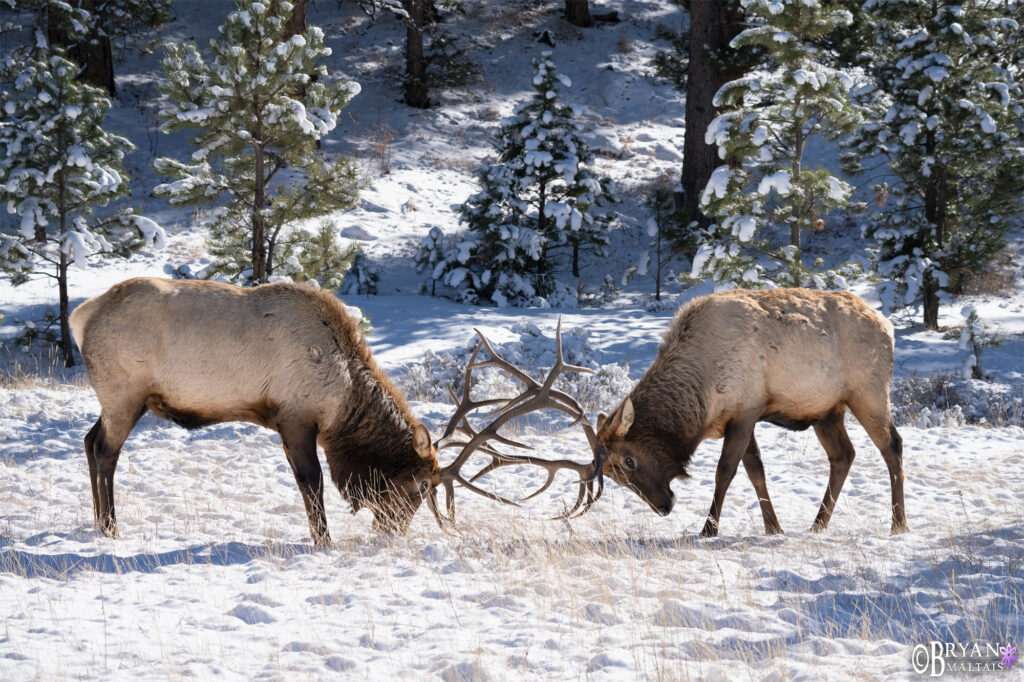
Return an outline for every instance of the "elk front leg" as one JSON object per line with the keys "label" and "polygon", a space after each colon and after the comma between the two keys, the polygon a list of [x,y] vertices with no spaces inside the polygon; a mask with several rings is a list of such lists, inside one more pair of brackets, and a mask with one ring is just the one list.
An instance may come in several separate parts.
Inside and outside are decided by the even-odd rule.
{"label": "elk front leg", "polygon": [[716,471],[714,496],[707,520],[701,532],[701,537],[712,537],[717,536],[722,506],[726,492],[733,478],[741,460],[753,435],[753,429],[756,419],[732,420],[726,427],[722,453]]}
{"label": "elk front leg", "polygon": [[306,509],[312,541],[318,546],[329,546],[331,541],[327,524],[323,498],[324,487],[322,470],[316,451],[317,427],[286,424],[278,424],[277,429],[281,437],[285,452],[294,474]]}

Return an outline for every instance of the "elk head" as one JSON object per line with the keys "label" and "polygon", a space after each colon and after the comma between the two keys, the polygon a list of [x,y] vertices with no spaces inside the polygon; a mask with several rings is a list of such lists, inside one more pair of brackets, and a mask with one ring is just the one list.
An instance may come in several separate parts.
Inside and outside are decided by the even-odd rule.
{"label": "elk head", "polygon": [[350,481],[346,488],[354,513],[364,506],[371,510],[374,516],[373,529],[379,532],[405,535],[413,517],[424,499],[429,499],[431,492],[440,482],[440,469],[437,463],[436,452],[431,442],[428,430],[421,424],[417,424],[412,433],[412,448],[415,452],[417,464],[412,470],[393,474],[376,472],[368,480]]}
{"label": "elk head", "polygon": [[671,480],[677,477],[686,478],[685,468],[678,466],[669,454],[660,452],[660,444],[656,441],[648,442],[626,439],[635,420],[634,405],[627,396],[611,415],[600,414],[597,423],[597,441],[608,453],[604,465],[604,472],[617,483],[631,489],[647,502],[656,513],[665,516],[671,512],[675,502],[675,496],[670,486]]}
{"label": "elk head", "polygon": [[[603,463],[608,451],[599,444],[592,428],[586,421],[583,409],[573,397],[552,387],[561,372],[593,373],[591,369],[565,364],[562,349],[560,318],[556,333],[557,359],[542,383],[497,355],[481,331],[476,330],[479,340],[465,369],[461,398],[448,386],[456,409],[442,436],[435,444],[437,450],[456,447],[462,448],[455,460],[438,471],[436,481],[427,492],[427,502],[441,528],[446,521],[454,525],[454,486],[456,482],[471,491],[493,500],[513,505],[536,497],[549,488],[558,472],[563,469],[576,472],[579,476],[579,491],[574,505],[556,518],[575,518],[586,513],[603,492]],[[500,434],[499,429],[511,420],[541,409],[553,409],[569,415],[573,420],[570,427],[580,424],[584,430],[593,453],[593,461],[581,463],[570,460],[550,460],[529,456],[507,454],[496,449],[494,444],[529,449],[527,445],[515,441]],[[547,478],[541,487],[520,501],[512,500],[479,487],[474,482],[496,469],[515,464],[527,464],[541,467],[547,471]],[[522,383],[525,388],[518,396],[475,400],[470,397],[471,377],[473,369],[490,366],[499,368]],[[462,468],[477,450],[491,457],[490,463],[467,479],[461,472]],[[494,419],[486,426],[478,430],[469,421],[469,414],[481,408],[495,408],[488,416]],[[436,494],[439,486],[445,487],[447,514],[441,514]],[[487,350],[490,360],[478,360],[481,350]]]}

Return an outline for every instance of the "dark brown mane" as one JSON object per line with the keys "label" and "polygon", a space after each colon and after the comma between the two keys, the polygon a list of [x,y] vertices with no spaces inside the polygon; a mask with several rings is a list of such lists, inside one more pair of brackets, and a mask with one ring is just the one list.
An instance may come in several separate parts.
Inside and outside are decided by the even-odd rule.
{"label": "dark brown mane", "polygon": [[314,290],[318,297],[323,303],[322,312],[331,329],[336,333],[343,336],[346,342],[340,347],[353,349],[361,365],[368,368],[374,381],[378,383],[400,412],[411,428],[421,424],[412,414],[405,398],[395,387],[385,372],[381,370],[374,360],[357,323],[347,311],[342,303],[336,296],[322,290]]}
{"label": "dark brown mane", "polygon": [[331,429],[322,434],[331,477],[339,489],[356,509],[368,499],[381,493],[386,485],[404,475],[410,476],[423,462],[413,448],[413,429],[421,423],[412,415],[407,402],[383,371],[377,366],[355,322],[337,298],[326,292],[317,292],[324,321],[340,339],[337,345],[355,356],[349,365],[352,381],[353,400],[348,401],[348,412],[340,415]]}

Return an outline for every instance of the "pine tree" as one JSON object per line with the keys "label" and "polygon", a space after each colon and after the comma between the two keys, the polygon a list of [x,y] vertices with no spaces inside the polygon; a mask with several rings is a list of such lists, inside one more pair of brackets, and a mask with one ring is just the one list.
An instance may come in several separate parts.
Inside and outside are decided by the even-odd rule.
{"label": "pine tree", "polygon": [[568,249],[572,276],[579,277],[579,255],[584,248],[605,254],[611,217],[597,208],[613,199],[610,181],[595,178],[588,166],[593,156],[581,137],[577,110],[560,102],[560,88],[572,86],[568,78],[557,73],[549,51],[534,61],[533,96],[515,109],[512,117],[504,120],[493,142],[498,158],[477,170],[477,180],[481,188],[460,207],[460,223],[467,225],[468,233],[435,268],[435,278],[458,290],[463,301],[523,305],[553,292],[551,254],[559,249]]}
{"label": "pine tree", "polygon": [[212,61],[205,61],[195,43],[168,44],[162,61],[167,79],[160,89],[173,103],[161,112],[162,131],[196,130],[191,164],[164,157],[153,162],[158,172],[175,179],[155,188],[154,193],[177,205],[213,205],[226,194],[227,202],[210,212],[211,253],[220,259],[222,271],[238,279],[256,284],[268,281],[279,267],[276,258],[286,223],[311,218],[353,205],[360,185],[355,165],[345,157],[330,159],[317,148],[319,140],[335,128],[339,112],[360,89],[356,82],[326,82],[327,70],[316,61],[330,54],[319,28],[309,27],[301,34],[283,38],[293,6],[284,0],[272,6],[256,0],[236,0],[237,8],[220,28],[220,37],[209,42]]}
{"label": "pine tree", "polygon": [[1024,98],[1019,61],[1024,49],[1021,27],[1024,6],[1011,3],[941,2],[935,0],[869,1],[864,7],[875,21],[874,61],[869,69],[877,87],[869,94],[874,115],[859,129],[852,152],[844,160],[849,171],[863,171],[868,159],[884,156],[894,183],[875,186],[878,209],[864,232],[877,246],[875,267],[882,278],[881,295],[887,309],[922,302],[924,325],[937,330],[939,305],[943,296],[958,293],[964,273],[983,270],[1002,249],[1009,218],[1020,210],[1024,171]]}
{"label": "pine tree", "polygon": [[[768,60],[766,67],[725,84],[715,96],[715,105],[724,110],[707,129],[706,142],[718,144],[720,157],[730,162],[715,169],[701,199],[704,212],[719,222],[709,228],[695,259],[694,275],[702,270],[711,274],[719,285],[760,286],[775,284],[798,287],[815,281],[801,259],[801,231],[822,226],[826,212],[845,204],[852,188],[823,168],[807,169],[802,162],[808,140],[817,134],[831,138],[851,131],[860,119],[848,95],[853,79],[829,66],[812,42],[851,22],[851,14],[834,3],[823,3],[816,0],[742,0],[746,12],[760,21],[737,36],[730,44],[737,49],[761,47]],[[789,244],[781,247],[777,235],[781,228],[788,232]]]}
{"label": "pine tree", "polygon": [[8,201],[8,210],[21,218],[17,233],[3,236],[0,245],[0,266],[12,274],[15,284],[41,274],[56,279],[59,297],[60,347],[66,367],[75,364],[68,324],[69,306],[69,264],[84,268],[88,256],[99,254],[124,255],[147,242],[161,243],[164,232],[150,220],[125,209],[102,219],[94,217],[94,209],[128,193],[128,179],[121,160],[133,147],[127,139],[104,131],[102,123],[111,103],[103,91],[77,81],[78,66],[65,58],[61,49],[43,47],[40,52],[51,53],[42,58],[7,59],[0,63],[0,82],[13,83],[12,90],[2,92],[4,118],[0,127],[0,199]]}
{"label": "pine tree", "polygon": [[661,290],[667,266],[681,254],[691,252],[695,239],[695,234],[691,228],[685,209],[677,207],[675,198],[680,188],[672,187],[665,179],[661,179],[653,185],[644,202],[651,214],[644,228],[646,236],[650,239],[648,251],[643,252],[636,273],[642,276],[650,273],[655,281],[655,301],[662,301]]}
{"label": "pine tree", "polygon": [[336,228],[327,221],[323,221],[315,232],[299,229],[293,230],[283,244],[280,271],[295,281],[304,282],[331,291],[336,291],[340,289],[360,250],[357,243],[342,247],[338,241]]}
{"label": "pine tree", "polygon": [[456,290],[460,301],[473,304],[495,303],[499,306],[533,304],[553,291],[553,282],[546,256],[547,238],[533,226],[516,224],[517,219],[522,221],[528,206],[517,194],[518,183],[509,166],[499,163],[484,165],[475,172],[482,190],[469,197],[460,209],[460,222],[466,225],[467,231],[461,239],[452,238],[452,247],[434,270],[433,278]]}

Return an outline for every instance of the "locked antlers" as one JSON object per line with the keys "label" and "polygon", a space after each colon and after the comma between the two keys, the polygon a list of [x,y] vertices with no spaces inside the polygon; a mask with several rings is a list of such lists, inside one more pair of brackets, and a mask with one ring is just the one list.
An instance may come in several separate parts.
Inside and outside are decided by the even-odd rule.
{"label": "locked antlers", "polygon": [[[461,399],[449,385],[449,392],[457,408],[440,440],[435,444],[436,450],[458,447],[462,450],[453,462],[441,470],[441,484],[445,487],[447,516],[441,514],[438,508],[435,488],[431,489],[428,504],[442,528],[444,520],[454,524],[454,483],[493,500],[514,505],[537,496],[550,487],[558,471],[565,469],[579,474],[579,492],[573,507],[556,518],[575,518],[586,513],[603,492],[602,465],[608,453],[597,441],[595,434],[578,402],[567,394],[552,387],[562,372],[594,373],[591,369],[566,364],[563,357],[560,318],[556,334],[557,359],[542,383],[499,356],[481,332],[476,330],[480,338],[466,366]],[[494,444],[530,449],[525,445],[500,434],[499,429],[513,419],[543,409],[556,409],[574,418],[569,428],[578,424],[582,426],[595,456],[591,462],[581,463],[570,460],[548,460],[537,457],[507,454],[495,449]],[[474,482],[495,469],[516,464],[538,465],[547,471],[547,479],[540,488],[521,500],[515,501],[478,487]],[[470,396],[472,370],[481,367],[496,367],[520,381],[526,387],[518,396],[473,400]],[[491,463],[467,479],[460,470],[476,451],[491,456]],[[467,415],[479,409],[495,407],[485,418],[494,419],[482,429],[473,428]],[[478,360],[480,350],[486,350],[490,360]]]}

